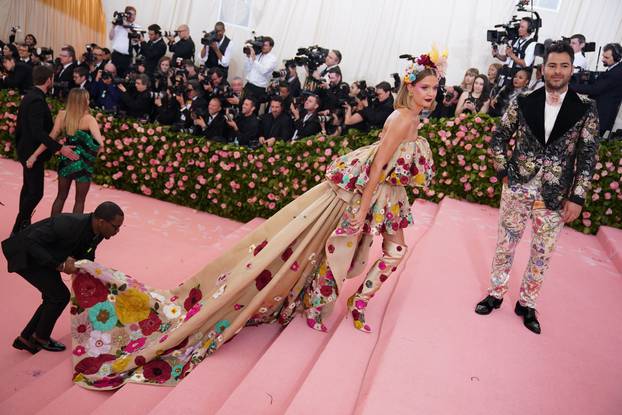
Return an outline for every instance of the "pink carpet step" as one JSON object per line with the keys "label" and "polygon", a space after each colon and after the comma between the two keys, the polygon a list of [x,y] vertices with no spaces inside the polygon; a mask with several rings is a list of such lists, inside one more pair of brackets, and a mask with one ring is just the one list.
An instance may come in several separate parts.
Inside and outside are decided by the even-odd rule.
{"label": "pink carpet step", "polygon": [[622,229],[601,226],[596,236],[601,243],[606,254],[616,267],[622,277]]}

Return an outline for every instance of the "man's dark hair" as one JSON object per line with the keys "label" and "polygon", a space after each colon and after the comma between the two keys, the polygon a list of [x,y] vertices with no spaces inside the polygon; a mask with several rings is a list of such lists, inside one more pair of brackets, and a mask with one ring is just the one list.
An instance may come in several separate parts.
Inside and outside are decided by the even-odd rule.
{"label": "man's dark hair", "polygon": [[335,73],[342,77],[342,73],[339,67],[335,67],[328,70],[327,69],[327,73]]}
{"label": "man's dark hair", "polygon": [[106,201],[98,205],[93,214],[95,218],[102,219],[106,221],[110,221],[114,220],[118,216],[124,216],[122,209],[115,203],[110,201]]}
{"label": "man's dark hair", "polygon": [[126,13],[130,11],[133,11],[135,15],[137,13],[136,8],[132,6],[126,6],[124,10]]}
{"label": "man's dark hair", "polygon": [[335,49],[333,49],[332,52],[336,55],[338,59],[338,63],[340,63],[342,59],[342,55],[340,51]]}
{"label": "man's dark hair", "polygon": [[140,74],[136,76],[136,80],[140,80],[142,83],[144,85],[148,87],[150,86],[150,79],[148,75],[144,74]]}
{"label": "man's dark hair", "polygon": [[32,80],[35,86],[39,85],[43,85],[49,79],[53,77],[54,73],[52,69],[47,65],[38,65],[33,68]]}
{"label": "man's dark hair", "polygon": [[103,50],[105,54],[110,54],[111,52],[109,48],[104,47],[103,49],[102,47],[102,52]]}
{"label": "man's dark hair", "polygon": [[381,82],[374,87],[377,89],[381,89],[385,92],[388,92],[392,90],[392,88],[390,84],[388,82],[384,81],[382,82]]}
{"label": "man's dark hair", "polygon": [[316,94],[311,94],[306,98],[312,97],[314,98],[319,108],[321,105],[321,101],[320,97]]}
{"label": "man's dark hair", "polygon": [[524,17],[520,20],[523,21],[527,22],[528,26],[528,33],[530,34],[536,29],[533,27],[534,23],[533,19],[529,17]]}
{"label": "man's dark hair", "polygon": [[283,98],[280,96],[276,95],[276,96],[271,97],[270,102],[279,102],[281,105],[282,108],[283,104]]}
{"label": "man's dark hair", "polygon": [[148,27],[148,31],[152,31],[158,34],[159,36],[161,33],[161,27],[157,24],[153,24],[149,26]]}
{"label": "man's dark hair", "polygon": [[77,74],[82,77],[87,77],[89,73],[89,71],[86,67],[82,66],[79,66],[75,68],[73,72],[75,74]]}
{"label": "man's dark hair", "polygon": [[610,51],[614,60],[614,62],[619,62],[622,58],[622,47],[620,44],[616,43],[607,43],[603,48],[603,52]]}
{"label": "man's dark hair", "polygon": [[570,58],[570,62],[572,63],[574,59],[574,51],[569,43],[561,41],[553,41],[546,50],[544,57],[544,64],[546,64],[549,56],[552,53],[564,53],[568,54]]}
{"label": "man's dark hair", "polygon": [[214,27],[216,28],[217,27],[223,27],[221,28],[225,29],[225,25],[222,21],[218,21],[218,23],[217,21]]}
{"label": "man's dark hair", "polygon": [[7,61],[15,61],[18,59],[14,56],[8,55],[4,55],[3,57],[2,55],[1,62],[3,63]]}
{"label": "man's dark hair", "polygon": [[199,81],[195,79],[192,79],[187,82],[187,85],[191,86],[193,90],[197,92],[197,93],[201,93],[200,81],[199,83]]}
{"label": "man's dark hair", "polygon": [[213,74],[217,74],[219,78],[223,78],[224,77],[224,73],[223,72],[220,68],[216,67],[213,67],[209,69],[207,74],[211,79],[211,77]]}
{"label": "man's dark hair", "polygon": [[281,81],[278,86],[280,87],[278,88],[287,88],[289,92],[290,89],[290,86],[288,82],[286,81]]}
{"label": "man's dark hair", "polygon": [[271,37],[267,36],[264,36],[264,42],[269,42],[270,46],[273,47],[274,45],[274,41]]}
{"label": "man's dark hair", "polygon": [[571,36],[570,39],[578,39],[579,42],[583,44],[587,43],[586,42],[586,39],[584,35],[580,34],[575,34]]}
{"label": "man's dark hair", "polygon": [[257,107],[257,103],[255,99],[251,97],[246,97],[245,96],[244,101],[248,101],[247,100],[251,102],[252,105],[255,109]]}

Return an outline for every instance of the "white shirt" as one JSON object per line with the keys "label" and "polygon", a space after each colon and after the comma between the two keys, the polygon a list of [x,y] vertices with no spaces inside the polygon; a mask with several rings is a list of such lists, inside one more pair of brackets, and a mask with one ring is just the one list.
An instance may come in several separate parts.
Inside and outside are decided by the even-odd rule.
{"label": "white shirt", "polygon": [[545,105],[545,121],[544,125],[545,129],[545,143],[548,142],[549,137],[553,129],[564,99],[566,95],[568,90],[567,90],[559,95],[559,101],[556,105],[549,104],[549,98],[550,94],[549,91],[545,91],[546,96]]}
{"label": "white shirt", "polygon": [[250,57],[246,57],[244,68],[244,73],[245,71],[247,81],[254,85],[265,88],[267,87],[272,77],[272,73],[277,65],[277,57],[272,53],[265,55],[263,53],[256,56],[254,62]]}
{"label": "white shirt", "polygon": [[[529,44],[526,49],[524,59],[525,63],[525,67],[529,67],[533,64],[535,55],[534,55],[536,43],[535,41]],[[516,49],[520,49],[523,44],[531,38],[529,37],[524,39],[523,38],[519,38],[514,42],[513,47]],[[514,67],[515,63],[509,56],[504,63],[510,68]]]}
{"label": "white shirt", "polygon": [[59,78],[60,78],[66,69],[74,63],[72,62],[69,63],[63,66],[62,70],[59,72],[58,77]]}
{"label": "white shirt", "polygon": [[113,30],[112,49],[120,53],[125,55],[129,54],[129,36],[128,38],[129,29],[126,28],[120,25],[115,25]]}
{"label": "white shirt", "polygon": [[587,60],[585,56],[580,52],[576,52],[574,55],[573,64],[573,72],[575,73],[579,72],[580,68],[582,70],[587,70]]}
{"label": "white shirt", "polygon": [[[230,39],[227,48],[223,54],[222,58],[218,60],[218,64],[224,67],[228,68],[230,63],[233,48],[232,45],[233,43]],[[199,59],[200,63],[203,64],[206,62],[209,54],[210,46],[206,44],[206,52],[204,57]],[[218,44],[219,49],[225,39],[224,35],[223,38]]]}

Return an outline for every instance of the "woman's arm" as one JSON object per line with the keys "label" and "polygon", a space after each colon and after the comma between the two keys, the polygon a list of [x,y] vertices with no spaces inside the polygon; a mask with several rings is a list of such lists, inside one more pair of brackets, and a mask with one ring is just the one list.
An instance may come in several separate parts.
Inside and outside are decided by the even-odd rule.
{"label": "woman's arm", "polygon": [[488,112],[490,103],[490,99],[487,99],[482,106],[479,112],[480,113],[486,114]]}
{"label": "woman's arm", "polygon": [[100,145],[100,149],[103,148],[104,144],[103,138],[100,131],[99,125],[96,119],[93,117],[89,115],[88,125],[90,133],[99,144]]}
{"label": "woman's arm", "polygon": [[383,170],[397,149],[408,133],[411,121],[401,114],[396,119],[391,120],[391,124],[385,132],[371,166],[368,181],[363,191],[359,208],[353,221],[351,226],[358,227],[363,225],[371,205],[373,195],[380,181]]}
{"label": "woman's arm", "polygon": [[352,113],[352,108],[348,105],[345,106],[345,111],[344,124],[347,125],[353,125],[363,121],[363,120],[362,116],[358,113]]}

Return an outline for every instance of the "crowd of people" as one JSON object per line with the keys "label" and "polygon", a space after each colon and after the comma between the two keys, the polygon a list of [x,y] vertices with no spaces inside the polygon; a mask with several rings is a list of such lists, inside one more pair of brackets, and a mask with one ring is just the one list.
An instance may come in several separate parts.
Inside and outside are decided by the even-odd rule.
{"label": "crowd of people", "polygon": [[[339,50],[326,50],[317,68],[288,59],[280,71],[273,51],[274,39],[263,35],[244,47],[244,77],[229,77],[233,41],[227,36],[224,23],[217,21],[213,31],[203,36],[197,60],[195,45],[187,25],[180,25],[175,32],[163,32],[159,25],[151,24],[145,32],[135,30],[136,9],[128,6],[112,25],[109,35],[112,49],[90,43],[79,58],[74,47],[66,44],[53,62],[50,48],[38,48],[35,36],[29,33],[21,43],[15,43],[15,33],[3,47],[3,70],[0,80],[1,87],[18,89],[23,95],[32,84],[32,66],[54,62],[53,96],[65,100],[70,89],[75,87],[87,90],[90,95],[90,106],[121,117],[126,116],[171,126],[175,131],[183,131],[212,140],[253,147],[273,144],[276,140],[293,141],[320,133],[337,137],[351,129],[366,131],[381,127],[393,109],[394,93],[399,86],[385,81],[371,87],[364,80],[345,83],[340,66],[342,55]],[[435,107],[423,114],[429,117],[450,117],[465,113],[486,113],[499,117],[516,96],[543,86],[541,65],[535,65],[537,44],[533,38],[533,23],[527,16],[519,22],[517,40],[503,50],[493,46],[492,56],[501,62],[491,63],[485,74],[476,68],[468,68],[460,85],[449,85],[441,74]],[[601,133],[612,129],[622,97],[622,47],[613,43],[603,47],[602,61],[606,69],[593,84],[572,83],[571,88],[596,98],[601,116]],[[575,53],[573,65],[575,73],[581,73],[588,67],[584,49],[587,39],[581,34],[575,34],[568,40]],[[298,76],[301,65],[307,72],[306,80]]]}

